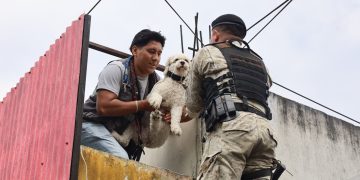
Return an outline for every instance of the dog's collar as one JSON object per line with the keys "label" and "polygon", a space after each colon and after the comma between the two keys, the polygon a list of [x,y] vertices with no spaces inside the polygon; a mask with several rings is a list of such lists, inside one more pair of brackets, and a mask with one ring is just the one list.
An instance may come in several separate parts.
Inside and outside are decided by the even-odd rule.
{"label": "dog's collar", "polygon": [[181,81],[182,82],[185,78],[186,77],[180,76],[179,76],[175,74],[170,71],[168,71],[166,75],[176,81]]}

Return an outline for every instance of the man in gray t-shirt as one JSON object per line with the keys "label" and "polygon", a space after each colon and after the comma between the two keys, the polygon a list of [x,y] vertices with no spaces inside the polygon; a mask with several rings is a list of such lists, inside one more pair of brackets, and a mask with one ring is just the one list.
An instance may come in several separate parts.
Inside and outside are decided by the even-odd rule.
{"label": "man in gray t-shirt", "polygon": [[81,144],[116,155],[120,157],[139,160],[141,153],[139,155],[138,148],[143,146],[140,144],[132,144],[132,147],[122,147],[111,134],[112,129],[120,133],[126,129],[131,121],[140,121],[148,114],[144,111],[152,111],[153,109],[145,98],[153,86],[158,81],[158,77],[154,70],[159,65],[161,53],[166,39],[160,33],[145,29],[135,35],[130,48],[132,54],[129,58],[117,61],[110,62],[102,71],[99,76],[98,83],[93,94],[85,101],[84,108],[82,128]]}

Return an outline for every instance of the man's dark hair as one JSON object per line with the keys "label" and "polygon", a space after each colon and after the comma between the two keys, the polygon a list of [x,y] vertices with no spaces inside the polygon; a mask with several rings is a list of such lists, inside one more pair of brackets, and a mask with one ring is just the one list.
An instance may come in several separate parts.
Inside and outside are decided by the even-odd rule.
{"label": "man's dark hair", "polygon": [[142,47],[146,45],[151,41],[154,41],[159,42],[164,48],[166,38],[158,32],[152,31],[148,29],[144,29],[142,30],[136,34],[130,46],[130,51],[131,51],[133,46],[135,45],[139,47]]}

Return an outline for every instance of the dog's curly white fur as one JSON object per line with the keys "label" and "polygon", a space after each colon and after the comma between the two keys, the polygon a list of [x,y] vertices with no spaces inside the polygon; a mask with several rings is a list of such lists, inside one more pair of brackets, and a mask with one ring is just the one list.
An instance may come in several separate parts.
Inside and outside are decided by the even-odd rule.
{"label": "dog's curly white fur", "polygon": [[[159,147],[164,144],[171,131],[173,133],[177,135],[181,135],[182,131],[180,127],[180,122],[186,98],[185,95],[185,87],[182,77],[180,81],[176,81],[167,75],[169,71],[176,76],[183,77],[187,77],[190,67],[190,60],[184,54],[181,54],[170,57],[167,61],[164,72],[164,78],[155,84],[151,92],[148,94],[147,99],[149,102],[156,110],[150,113],[150,121],[143,122],[142,127],[142,131],[140,136],[144,146],[150,148],[154,148]],[[121,136],[117,132],[113,131],[112,134],[119,143],[124,146],[128,145],[130,139],[137,141],[138,137],[135,124],[131,123]],[[161,105],[161,108],[169,109],[171,116],[171,125],[170,125],[162,120],[162,114],[159,110]]]}
{"label": "dog's curly white fur", "polygon": [[[166,122],[162,121],[161,115],[157,110],[151,113],[150,124],[150,129],[151,133],[158,133],[156,140],[155,146],[160,146],[164,143],[168,136],[169,132],[169,127],[172,133],[177,135],[181,135],[182,131],[180,126],[180,122],[186,98],[185,93],[186,91],[184,87],[183,80],[188,74],[190,66],[190,60],[183,54],[179,54],[169,58],[165,66],[164,75],[164,79],[155,84],[151,92],[147,97],[148,102],[149,101],[150,105],[157,109],[161,107],[168,108],[170,112],[171,116],[171,123],[170,127]],[[179,81],[175,80],[171,77],[172,74],[176,76],[180,77]],[[170,77],[168,74],[170,71]]]}

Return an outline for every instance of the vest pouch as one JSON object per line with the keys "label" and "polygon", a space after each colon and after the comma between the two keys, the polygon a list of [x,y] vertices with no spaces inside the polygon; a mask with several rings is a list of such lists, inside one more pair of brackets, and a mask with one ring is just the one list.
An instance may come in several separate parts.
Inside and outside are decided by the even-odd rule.
{"label": "vest pouch", "polygon": [[206,131],[209,132],[211,132],[213,130],[214,126],[218,120],[219,118],[217,114],[215,102],[214,104],[214,100],[205,112],[204,117],[206,127]]}
{"label": "vest pouch", "polygon": [[236,114],[236,108],[234,103],[230,95],[226,94],[228,95],[224,95],[225,99],[225,102],[227,109],[229,117],[234,117]]}
{"label": "vest pouch", "polygon": [[227,112],[224,106],[223,99],[223,97],[221,96],[217,96],[219,97],[216,97],[214,102],[215,102],[216,109],[218,118],[220,119],[218,120],[221,120],[227,117]]}
{"label": "vest pouch", "polygon": [[210,107],[206,110],[205,115],[206,132],[211,132],[213,129],[216,123],[227,117],[227,111],[224,106],[223,97],[219,96],[217,96],[211,103]]}

